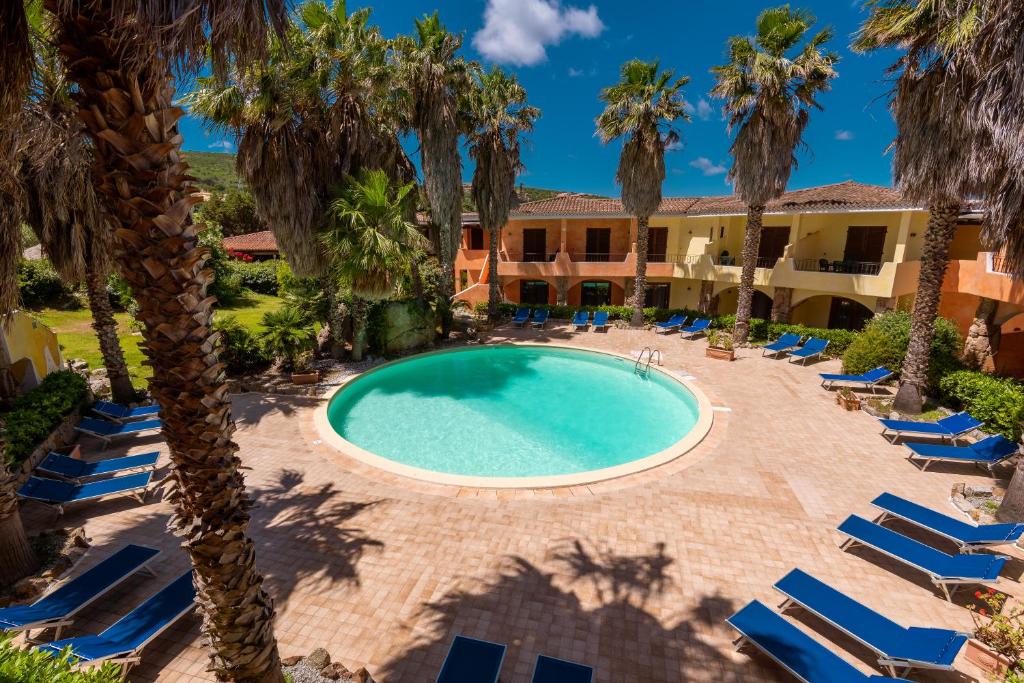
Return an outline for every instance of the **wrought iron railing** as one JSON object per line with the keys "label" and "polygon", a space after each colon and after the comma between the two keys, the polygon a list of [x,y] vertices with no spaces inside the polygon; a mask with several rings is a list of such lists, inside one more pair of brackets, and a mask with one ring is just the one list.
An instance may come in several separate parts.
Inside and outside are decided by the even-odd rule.
{"label": "wrought iron railing", "polygon": [[556,252],[532,251],[525,251],[505,250],[502,255],[507,262],[549,262],[554,261]]}
{"label": "wrought iron railing", "polygon": [[570,259],[575,262],[620,262],[624,261],[627,255],[626,253],[604,252],[570,251]]}
{"label": "wrought iron railing", "polygon": [[844,261],[823,259],[795,259],[794,264],[795,270],[806,272],[824,272],[831,273],[875,276],[881,272],[882,262],[852,261]]}

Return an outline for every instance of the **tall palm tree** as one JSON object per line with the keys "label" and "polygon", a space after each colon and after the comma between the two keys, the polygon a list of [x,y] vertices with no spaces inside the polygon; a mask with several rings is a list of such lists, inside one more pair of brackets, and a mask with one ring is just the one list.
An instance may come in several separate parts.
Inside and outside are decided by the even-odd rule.
{"label": "tall palm tree", "polygon": [[469,97],[472,127],[469,137],[469,151],[476,164],[472,181],[472,194],[482,225],[489,233],[489,253],[488,264],[489,276],[488,315],[492,321],[496,316],[502,298],[498,273],[498,244],[502,227],[507,223],[510,211],[516,199],[515,186],[516,177],[523,167],[521,159],[521,136],[531,131],[541,111],[526,104],[527,93],[514,76],[495,67],[490,71],[477,71],[474,75],[476,83]]}
{"label": "tall palm tree", "polygon": [[784,6],[764,10],[757,19],[757,31],[753,39],[736,35],[729,40],[730,63],[711,69],[717,80],[711,95],[725,101],[724,111],[728,118],[730,131],[736,131],[731,150],[734,159],[727,178],[734,183],[736,192],[749,208],[742,252],[742,269],[734,335],[737,342],[745,342],[748,337],[756,264],[762,229],[762,219],[766,204],[784,193],[791,173],[797,164],[795,153],[808,123],[811,109],[822,109],[817,100],[818,93],[829,90],[839,56],[823,48],[834,34],[829,27],[807,38],[816,20],[809,12]]}
{"label": "tall palm tree", "polygon": [[616,178],[622,186],[622,200],[625,210],[637,218],[637,258],[631,323],[635,328],[643,325],[650,216],[655,213],[662,201],[662,187],[666,174],[664,157],[666,146],[679,142],[679,133],[671,126],[677,119],[688,120],[682,89],[690,80],[687,75],[676,79],[673,70],[660,71],[660,63],[631,60],[622,65],[620,82],[602,90],[600,97],[606,107],[596,120],[597,134],[604,143],[628,135],[621,153]]}
{"label": "tall palm tree", "polygon": [[446,335],[450,324],[450,305],[455,286],[454,260],[461,238],[462,184],[461,159],[458,147],[460,131],[464,123],[460,113],[460,99],[471,86],[469,65],[457,54],[462,44],[462,36],[450,33],[440,21],[439,12],[415,21],[416,35],[399,37],[395,42],[401,82],[408,94],[409,120],[419,139],[424,186],[430,207],[432,223],[438,227],[437,246],[442,278],[439,300],[442,317],[442,332]]}
{"label": "tall palm tree", "polygon": [[861,52],[894,47],[906,50],[889,71],[897,78],[891,93],[890,107],[899,129],[892,147],[894,151],[894,178],[906,198],[929,205],[930,214],[922,251],[919,281],[912,315],[911,336],[894,405],[900,412],[921,413],[927,387],[931,347],[943,280],[948,264],[948,253],[964,198],[978,190],[977,176],[971,171],[972,147],[977,142],[971,123],[972,111],[961,88],[956,60],[957,44],[965,44],[973,36],[961,23],[951,22],[941,3],[916,0],[872,0],[867,5],[871,12],[855,38],[853,47]]}
{"label": "tall palm tree", "polygon": [[[132,0],[43,0],[55,24],[54,39],[75,89],[75,99],[94,148],[94,178],[115,228],[121,270],[139,302],[146,354],[154,369],[149,388],[162,407],[163,431],[172,461],[170,500],[174,507],[173,523],[191,560],[206,637],[211,646],[211,668],[219,680],[277,683],[283,680],[273,627],[274,608],[255,563],[255,547],[247,531],[251,504],[241,473],[226,383],[217,352],[218,337],[211,327],[210,271],[204,267],[208,253],[199,245],[189,210],[198,201],[181,154],[182,141],[177,122],[184,112],[174,104],[173,67],[196,68],[210,55],[215,69],[222,70],[231,55],[245,62],[263,56],[268,22],[283,32],[286,16],[284,0],[264,0],[258,3],[201,0],[161,3]],[[4,73],[21,70],[20,53],[5,50],[0,60]],[[0,130],[8,128],[10,117],[3,117]]]}
{"label": "tall palm tree", "polygon": [[327,225],[321,236],[321,243],[330,256],[337,278],[350,286],[354,298],[353,313],[354,329],[352,354],[353,360],[361,360],[365,346],[367,313],[371,302],[385,300],[394,294],[399,277],[425,241],[414,222],[409,220],[408,204],[415,202],[415,182],[396,187],[384,170],[362,171],[358,177],[348,179],[345,188],[329,206],[326,219]]}

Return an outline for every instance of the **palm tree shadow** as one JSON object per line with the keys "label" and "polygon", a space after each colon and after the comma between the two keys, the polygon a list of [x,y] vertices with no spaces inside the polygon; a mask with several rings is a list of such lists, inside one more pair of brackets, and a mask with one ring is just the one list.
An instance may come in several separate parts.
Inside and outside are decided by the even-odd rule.
{"label": "palm tree shadow", "polygon": [[518,556],[506,556],[491,577],[464,581],[438,599],[422,605],[414,620],[414,634],[411,644],[379,670],[383,680],[431,680],[436,676],[453,637],[457,634],[508,644],[502,680],[529,680],[538,653],[593,665],[596,683],[639,681],[646,683],[680,683],[699,679],[729,683],[777,679],[778,671],[747,658],[734,656],[714,643],[728,640],[724,619],[735,610],[732,601],[715,594],[701,595],[688,611],[668,616],[645,606],[653,596],[665,594],[674,584],[666,570],[675,563],[660,543],[648,554],[626,556],[598,549],[576,538],[559,541],[541,568]]}

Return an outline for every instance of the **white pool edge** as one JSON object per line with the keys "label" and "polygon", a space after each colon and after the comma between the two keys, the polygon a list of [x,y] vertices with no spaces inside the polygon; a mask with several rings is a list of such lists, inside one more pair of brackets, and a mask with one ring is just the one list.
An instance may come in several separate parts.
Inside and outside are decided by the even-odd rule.
{"label": "white pool edge", "polygon": [[650,368],[682,386],[695,397],[698,409],[697,421],[689,432],[681,439],[662,451],[643,458],[615,466],[571,474],[527,477],[494,477],[461,475],[438,472],[403,464],[368,451],[345,439],[335,431],[328,419],[328,409],[335,396],[351,382],[397,363],[425,356],[504,346],[515,347],[554,348],[621,358],[633,362],[637,360],[627,355],[557,344],[488,344],[475,347],[459,347],[428,352],[405,357],[379,365],[366,372],[348,378],[321,403],[314,412],[314,425],[321,440],[346,456],[389,473],[429,483],[463,487],[497,489],[538,489],[577,486],[615,479],[643,472],[674,461],[699,445],[711,430],[714,420],[714,413],[710,400],[695,384],[654,366]]}

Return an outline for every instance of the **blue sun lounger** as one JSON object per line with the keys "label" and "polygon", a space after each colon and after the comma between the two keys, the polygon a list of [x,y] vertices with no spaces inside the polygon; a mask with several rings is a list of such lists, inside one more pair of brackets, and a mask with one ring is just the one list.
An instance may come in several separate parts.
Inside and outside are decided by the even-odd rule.
{"label": "blue sun lounger", "polygon": [[546,309],[537,309],[534,314],[533,319],[530,323],[530,325],[539,329],[544,327],[550,315],[550,310]]}
{"label": "blue sun lounger", "polygon": [[966,446],[957,446],[928,443],[908,443],[904,444],[911,452],[907,459],[921,462],[922,471],[935,461],[969,463],[979,466],[985,466],[991,473],[995,466],[1020,453],[1020,445],[1000,435],[993,435]]}
{"label": "blue sun lounger", "polygon": [[531,683],[592,683],[593,677],[593,668],[591,667],[547,656],[542,654],[537,658]]}
{"label": "blue sun lounger", "polygon": [[937,437],[955,442],[958,437],[982,426],[983,422],[972,417],[966,411],[945,417],[935,422],[927,422],[903,420],[880,419],[883,429],[882,434],[893,443],[901,437],[912,436]]}
{"label": "blue sun lounger", "polygon": [[968,639],[969,634],[944,629],[912,627],[905,628],[829,586],[799,569],[794,569],[773,586],[787,598],[779,608],[783,612],[794,606],[805,609],[877,653],[879,666],[887,670],[891,676],[897,677],[897,669],[903,669],[905,673],[914,668],[952,670],[954,660]]}
{"label": "blue sun lounger", "polygon": [[506,645],[456,635],[449,649],[437,679],[435,683],[497,683],[506,650]]}
{"label": "blue sun lounger", "polygon": [[130,494],[142,504],[153,475],[152,470],[128,475],[84,483],[76,483],[36,477],[32,476],[16,493],[19,497],[55,507],[59,514],[63,514],[64,508],[70,504],[96,500],[111,495]]}
{"label": "blue sun lounger", "polygon": [[819,358],[829,345],[830,341],[813,337],[809,337],[802,347],[787,352],[791,363],[797,360],[805,365],[808,360],[815,358]]}
{"label": "blue sun lounger", "polygon": [[678,314],[671,316],[668,321],[654,323],[653,328],[656,333],[670,333],[678,330],[684,325],[687,319],[687,316]]}
{"label": "blue sun lounger", "polygon": [[592,324],[594,330],[606,330],[609,326],[609,313],[605,311],[595,311]]}
{"label": "blue sun lounger", "polygon": [[140,650],[195,607],[195,592],[191,570],[179,576],[98,635],[89,635],[70,638],[39,645],[36,649],[59,657],[66,649],[79,667],[100,664],[107,662],[121,665],[124,673],[140,660]]}
{"label": "blue sun lounger", "polygon": [[521,327],[524,326],[530,317],[531,312],[531,308],[520,307],[517,311],[511,322],[511,324]]}
{"label": "blue sun lounger", "polygon": [[120,423],[154,417],[159,414],[160,407],[156,404],[141,406],[133,408],[120,404],[101,400],[96,402],[92,407],[92,411],[109,420]]}
{"label": "blue sun lounger", "polygon": [[80,481],[92,478],[126,473],[137,470],[142,471],[155,469],[160,452],[153,452],[126,456],[91,462],[73,458],[57,453],[51,452],[42,463],[35,468],[38,472],[68,480]]}
{"label": "blue sun lounger", "polygon": [[697,319],[691,326],[680,328],[680,336],[689,339],[694,339],[698,336],[703,335],[710,328],[711,322],[709,319]]}
{"label": "blue sun lounger", "polygon": [[860,384],[865,389],[870,389],[873,393],[876,386],[881,382],[886,380],[894,375],[893,372],[884,367],[879,367],[865,373],[857,375],[849,374],[838,374],[818,373],[822,380],[822,386],[826,389],[831,389],[835,383],[852,384]]}
{"label": "blue sun lounger", "polygon": [[794,333],[785,333],[778,338],[775,342],[762,346],[762,358],[769,352],[776,357],[783,353],[787,352],[798,347],[802,338],[801,335]]}
{"label": "blue sun lounger", "polygon": [[575,331],[582,328],[586,328],[589,324],[589,313],[586,311],[577,311],[574,315],[571,324]]}
{"label": "blue sun lounger", "polygon": [[865,674],[815,640],[762,603],[754,600],[726,620],[741,635],[736,642],[737,650],[748,644],[754,646],[804,683],[837,683],[894,682],[900,680],[883,676]]}
{"label": "blue sun lounger", "polygon": [[11,632],[24,632],[29,642],[34,642],[30,637],[31,630],[56,628],[55,637],[59,639],[63,628],[72,623],[74,617],[79,611],[135,573],[141,571],[152,573],[147,566],[160,552],[156,549],[135,545],[128,545],[74,578],[58,584],[31,605],[14,606],[0,609],[0,630]]}
{"label": "blue sun lounger", "polygon": [[101,440],[105,449],[111,440],[118,437],[136,435],[161,429],[162,424],[160,419],[147,420],[120,424],[92,418],[83,418],[75,428],[75,430]]}
{"label": "blue sun lounger", "polygon": [[981,525],[974,525],[946,515],[889,493],[883,493],[870,503],[881,510],[881,515],[874,521],[880,525],[890,518],[899,519],[941,536],[956,543],[962,552],[971,552],[976,549],[1016,543],[1024,533],[1024,524],[1009,523]]}
{"label": "blue sun lounger", "polygon": [[837,529],[849,538],[841,546],[844,551],[858,544],[869,547],[928,575],[932,583],[942,590],[947,600],[951,600],[953,592],[960,586],[968,584],[987,584],[997,581],[1007,558],[1003,556],[984,554],[967,554],[949,555],[939,550],[855,515],[851,515]]}

